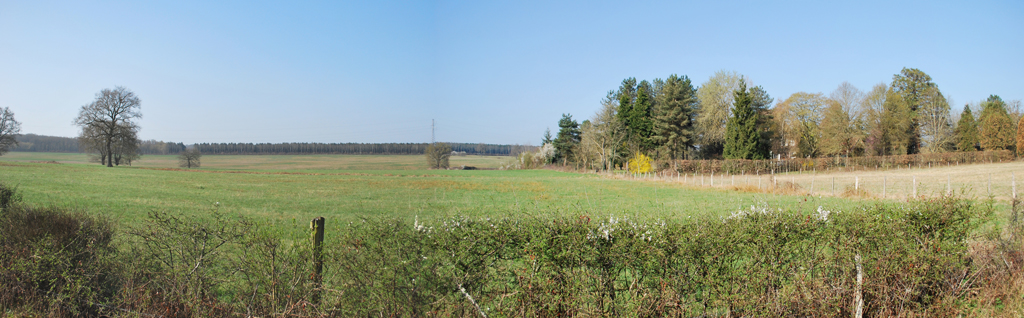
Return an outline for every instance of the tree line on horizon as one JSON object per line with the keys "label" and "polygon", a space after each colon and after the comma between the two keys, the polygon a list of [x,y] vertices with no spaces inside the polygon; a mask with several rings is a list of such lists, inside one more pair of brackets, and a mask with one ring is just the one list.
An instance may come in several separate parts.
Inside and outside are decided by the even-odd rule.
{"label": "tree line on horizon", "polygon": [[[424,154],[430,143],[199,143],[194,145],[197,149],[206,154],[386,154],[417,155]],[[451,151],[462,154],[483,155],[512,155],[533,150],[534,146],[473,143],[446,143],[451,147]]]}
{"label": "tree line on horizon", "polygon": [[[169,155],[178,154],[193,146],[205,154],[423,154],[429,143],[203,143],[188,145],[178,142],[168,142],[153,140],[138,141],[137,154]],[[82,149],[79,138],[48,136],[32,134],[25,134],[16,136],[18,144],[12,151],[27,152],[57,152],[72,153],[89,152],[87,148]],[[448,143],[454,152],[475,155],[512,155],[533,150],[534,146],[472,143]]]}
{"label": "tree line on horizon", "polygon": [[553,147],[553,155],[545,157],[549,163],[610,170],[642,156],[663,160],[696,159],[770,159],[904,155],[908,154],[988,150],[1024,150],[1024,136],[1016,136],[1023,126],[1021,100],[1004,101],[997,95],[991,95],[983,101],[965,104],[962,112],[953,112],[950,101],[926,73],[914,68],[905,68],[893,76],[891,84],[878,83],[865,93],[846,81],[828,95],[821,93],[796,92],[777,103],[761,86],[753,86],[748,78],[735,72],[719,71],[698,87],[686,76],[672,75],[665,79],[641,80],[626,78],[617,89],[609,91],[601,101],[601,109],[581,123],[564,113],[558,123],[559,131],[553,139],[548,129],[541,144]]}

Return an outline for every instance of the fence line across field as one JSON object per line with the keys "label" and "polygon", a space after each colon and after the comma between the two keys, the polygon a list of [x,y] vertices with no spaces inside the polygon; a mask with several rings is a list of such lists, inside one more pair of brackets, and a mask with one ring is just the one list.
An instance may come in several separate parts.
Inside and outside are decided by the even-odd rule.
{"label": "fence line across field", "polygon": [[984,172],[914,173],[912,169],[877,171],[866,173],[848,173],[843,175],[819,174],[815,172],[772,174],[751,174],[743,173],[739,175],[713,172],[706,174],[694,173],[690,174],[672,171],[632,174],[633,179],[666,181],[693,186],[721,188],[746,187],[767,190],[778,188],[815,195],[849,195],[860,196],[865,195],[889,199],[903,199],[920,196],[948,195],[954,193],[985,198],[990,197],[1000,200],[1009,200],[1017,196],[1015,171],[997,174]]}

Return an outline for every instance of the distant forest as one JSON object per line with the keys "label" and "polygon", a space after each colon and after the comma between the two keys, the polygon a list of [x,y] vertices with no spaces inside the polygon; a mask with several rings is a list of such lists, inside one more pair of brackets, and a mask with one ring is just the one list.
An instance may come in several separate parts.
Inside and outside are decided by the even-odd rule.
{"label": "distant forest", "polygon": [[[287,154],[423,154],[429,143],[200,143],[192,146],[198,149],[204,154]],[[17,136],[19,146],[12,151],[31,152],[65,152],[72,153],[83,152],[76,138],[47,136],[31,134]],[[532,151],[537,147],[521,145],[507,145],[474,143],[450,143],[451,147],[454,152],[476,155],[516,155],[523,152]],[[149,140],[140,142],[139,154],[178,154],[186,148],[186,144]]]}
{"label": "distant forest", "polygon": [[[194,146],[204,154],[423,154],[429,143],[254,143],[201,143]],[[515,155],[527,151],[531,151],[536,147],[519,145],[511,145],[460,143],[449,143],[453,152],[477,155]]]}

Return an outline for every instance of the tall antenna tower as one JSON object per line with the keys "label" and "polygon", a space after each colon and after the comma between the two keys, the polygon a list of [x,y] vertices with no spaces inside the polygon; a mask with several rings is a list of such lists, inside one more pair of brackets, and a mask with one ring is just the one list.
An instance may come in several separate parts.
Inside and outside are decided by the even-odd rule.
{"label": "tall antenna tower", "polygon": [[435,142],[435,121],[436,120],[432,119],[432,127],[431,144],[434,144]]}

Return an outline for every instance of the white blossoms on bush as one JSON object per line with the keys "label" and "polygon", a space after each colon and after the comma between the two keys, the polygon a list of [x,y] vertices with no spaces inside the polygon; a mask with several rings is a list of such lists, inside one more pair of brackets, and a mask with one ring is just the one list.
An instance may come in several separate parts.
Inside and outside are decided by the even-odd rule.
{"label": "white blossoms on bush", "polygon": [[416,215],[414,221],[414,230],[418,232],[424,233],[428,233],[432,232],[433,228],[434,227],[427,227],[426,228],[425,223],[419,223],[418,220],[418,215]]}
{"label": "white blossoms on bush", "polygon": [[831,211],[825,209],[821,206],[817,206],[817,215],[818,219],[824,222],[827,222],[829,217],[832,213]]}

